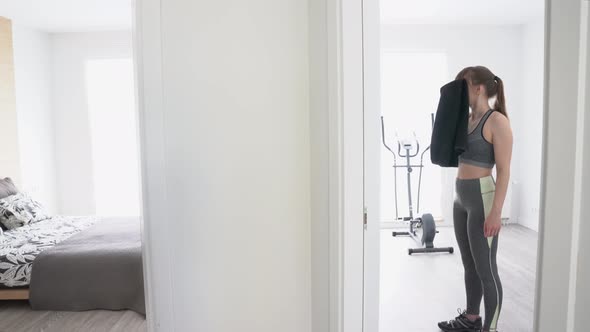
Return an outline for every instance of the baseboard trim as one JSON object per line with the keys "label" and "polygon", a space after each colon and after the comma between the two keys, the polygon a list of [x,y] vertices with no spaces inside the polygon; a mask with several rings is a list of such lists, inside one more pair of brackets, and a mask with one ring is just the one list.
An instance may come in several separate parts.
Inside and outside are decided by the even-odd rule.
{"label": "baseboard trim", "polygon": [[[408,227],[408,222],[400,221],[382,221],[380,224],[381,229],[385,229],[400,228]],[[435,219],[435,220],[437,227],[451,227],[454,225],[451,223],[445,223],[443,218],[437,218],[439,219]],[[502,218],[502,225],[503,225],[520,224],[514,221],[513,221],[509,218]]]}

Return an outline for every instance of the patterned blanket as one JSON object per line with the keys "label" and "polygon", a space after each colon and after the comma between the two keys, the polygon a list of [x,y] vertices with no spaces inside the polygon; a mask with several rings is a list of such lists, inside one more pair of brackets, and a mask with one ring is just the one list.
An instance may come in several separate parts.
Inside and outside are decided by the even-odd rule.
{"label": "patterned blanket", "polygon": [[33,223],[7,231],[0,237],[0,287],[16,287],[29,285],[31,273],[32,264],[37,255],[43,251],[93,225],[97,221],[96,217],[69,217],[57,216],[48,219]]}

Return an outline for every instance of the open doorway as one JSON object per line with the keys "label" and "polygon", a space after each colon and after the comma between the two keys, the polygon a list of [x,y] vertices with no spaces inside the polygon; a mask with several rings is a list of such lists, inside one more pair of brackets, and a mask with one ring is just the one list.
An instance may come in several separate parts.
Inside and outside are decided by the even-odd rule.
{"label": "open doorway", "polygon": [[[487,67],[504,81],[508,114],[513,132],[513,147],[510,180],[501,215],[502,227],[498,242],[497,265],[503,288],[502,309],[497,330],[532,331],[533,325],[541,183],[543,116],[544,40],[544,0],[489,5],[485,1],[445,3],[426,1],[415,3],[392,0],[381,0],[380,5],[380,76],[381,110],[385,131],[384,139],[393,151],[381,146],[380,213],[382,228],[380,235],[380,331],[438,331],[437,322],[454,319],[466,306],[464,271],[453,225],[453,207],[457,169],[432,165],[428,151],[421,162],[420,157],[430,143],[432,130],[431,113],[436,112],[441,86],[450,81],[465,67],[479,65]],[[392,236],[392,232],[408,231],[409,225],[403,218],[409,216],[409,196],[412,200],[412,211],[418,217],[427,212],[433,214],[437,231],[434,241],[435,247],[454,247],[454,253],[418,254],[408,255],[408,248],[419,248],[423,245],[408,237]],[[408,192],[407,169],[400,166],[394,174],[392,151],[397,155],[397,165],[406,166],[405,149],[398,154],[398,143],[411,143],[410,152],[417,155],[410,163],[417,166],[410,175],[411,186]],[[484,316],[484,300],[479,311]]]}
{"label": "open doorway", "polygon": [[133,1],[55,1],[40,3],[27,2],[0,2],[0,91],[0,139],[4,156],[0,160],[0,245],[0,329],[16,331],[59,330],[143,331],[147,330],[141,240],[141,191],[133,39]]}

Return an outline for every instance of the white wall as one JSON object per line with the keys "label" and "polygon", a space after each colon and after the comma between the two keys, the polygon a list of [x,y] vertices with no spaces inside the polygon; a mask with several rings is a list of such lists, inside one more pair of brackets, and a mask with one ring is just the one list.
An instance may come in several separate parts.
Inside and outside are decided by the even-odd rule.
{"label": "white wall", "polygon": [[157,313],[151,318],[158,331],[208,331],[305,332],[311,330],[310,145],[308,59],[308,2],[296,0],[270,0],[215,2],[159,1],[147,0],[141,3],[138,38],[141,50],[139,87],[144,94],[139,98],[144,107],[140,113],[142,144],[145,228],[150,247],[148,279],[155,294],[150,305]]}
{"label": "white wall", "polygon": [[523,72],[523,100],[521,110],[515,110],[514,115],[519,117],[513,122],[515,141],[515,153],[517,162],[513,163],[513,173],[517,182],[514,188],[514,200],[519,204],[514,204],[517,209],[516,213],[519,223],[537,232],[539,223],[539,213],[541,178],[542,147],[540,143],[542,136],[543,114],[544,38],[544,23],[541,19],[523,26],[522,35],[522,53],[521,60]]}
{"label": "white wall", "polygon": [[[407,25],[383,25],[381,32],[382,48],[383,52],[438,52],[447,54],[449,78],[450,82],[463,67],[475,65],[485,65],[504,80],[506,92],[508,113],[512,120],[512,126],[517,129],[519,127],[517,114],[523,105],[523,71],[521,67],[522,41],[521,26],[457,25]],[[456,169],[443,169],[442,184],[443,196],[442,208],[445,221],[452,220],[452,200],[454,196],[454,180],[456,176]],[[511,189],[510,185],[503,211],[503,216],[512,219],[518,219],[512,208]],[[515,139],[515,154],[518,149],[524,149],[521,142]],[[416,80],[427,80],[429,77],[419,76]],[[513,161],[513,165],[519,163],[517,156]],[[383,95],[389,93],[382,90]],[[423,190],[429,184],[425,183]],[[397,193],[403,195],[403,190]],[[389,161],[384,158],[383,162]]]}
{"label": "white wall", "polygon": [[[53,51],[52,57],[53,63],[53,86],[55,118],[55,142],[57,165],[57,183],[59,198],[58,202],[60,213],[70,215],[86,215],[95,213],[91,142],[86,94],[85,73],[85,60],[92,59],[132,58],[132,46],[131,31],[114,31],[112,32],[62,33],[52,35]],[[113,182],[113,189],[118,185]]]}
{"label": "white wall", "polygon": [[54,117],[51,94],[52,75],[51,71],[52,57],[52,51],[50,35],[46,33],[18,25],[13,25],[14,61],[15,67],[16,105],[18,120],[18,130],[21,172],[20,189],[28,192],[36,199],[41,202],[48,211],[53,214],[57,212],[56,167],[54,136]]}

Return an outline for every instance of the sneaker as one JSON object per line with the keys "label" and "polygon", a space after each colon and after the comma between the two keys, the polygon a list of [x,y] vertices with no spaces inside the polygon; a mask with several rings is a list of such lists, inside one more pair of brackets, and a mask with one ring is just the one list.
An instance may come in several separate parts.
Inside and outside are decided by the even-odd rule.
{"label": "sneaker", "polygon": [[480,332],[482,328],[482,323],[481,316],[474,321],[469,320],[466,315],[466,311],[462,311],[461,309],[458,309],[459,315],[453,320],[449,321],[439,322],[438,325],[441,330],[445,332]]}

